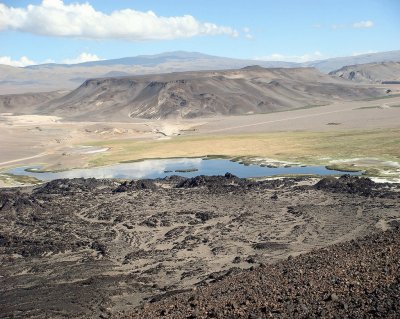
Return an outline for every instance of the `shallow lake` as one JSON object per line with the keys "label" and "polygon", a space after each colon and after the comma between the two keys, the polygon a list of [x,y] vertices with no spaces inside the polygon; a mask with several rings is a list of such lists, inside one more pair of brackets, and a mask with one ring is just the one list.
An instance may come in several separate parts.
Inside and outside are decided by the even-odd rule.
{"label": "shallow lake", "polygon": [[[298,166],[273,168],[260,166],[255,164],[247,165],[225,159],[180,158],[176,159],[168,159],[146,160],[138,162],[124,163],[101,167],[81,169],[75,169],[67,171],[57,172],[38,172],[26,171],[26,169],[35,169],[35,167],[20,167],[9,170],[8,172],[17,175],[26,175],[36,177],[37,179],[45,181],[62,178],[88,178],[92,177],[97,178],[119,178],[124,179],[161,178],[172,175],[178,175],[188,177],[193,177],[199,175],[224,175],[227,171],[241,178],[296,174],[335,175],[341,175],[345,173],[333,170],[329,170],[323,166],[308,166],[302,167]],[[356,175],[360,175],[360,172],[352,173],[348,174]]]}

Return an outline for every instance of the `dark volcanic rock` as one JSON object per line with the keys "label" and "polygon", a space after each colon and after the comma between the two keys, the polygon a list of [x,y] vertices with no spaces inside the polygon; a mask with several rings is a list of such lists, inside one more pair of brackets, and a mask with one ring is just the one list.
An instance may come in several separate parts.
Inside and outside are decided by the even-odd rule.
{"label": "dark volcanic rock", "polygon": [[[123,315],[117,318],[135,319],[140,318],[159,318],[164,309],[168,309],[168,318],[284,318],[400,318],[400,233],[397,229],[381,233],[375,234],[359,240],[340,244],[283,261],[271,266],[264,266],[244,271],[227,273],[221,276],[214,274],[209,275],[216,280],[208,285],[197,287],[196,291],[192,291],[159,299],[149,307],[133,309],[131,313]],[[193,307],[197,308],[196,315],[193,317]]]}
{"label": "dark volcanic rock", "polygon": [[277,250],[284,249],[288,248],[288,245],[283,243],[271,242],[261,242],[253,245],[253,248],[259,250]]}
{"label": "dark volcanic rock", "polygon": [[72,179],[59,179],[51,181],[47,183],[36,188],[34,191],[35,194],[58,194],[80,192],[93,192],[97,189],[101,189],[108,188],[112,187],[115,183],[111,180],[103,180],[92,178],[84,179],[86,178],[76,178]]}
{"label": "dark volcanic rock", "polygon": [[[311,178],[288,178],[276,180],[252,181],[226,174],[225,176],[201,177],[190,179],[175,177],[122,183],[110,180],[80,179],[53,181],[35,188],[27,187],[0,190],[0,318],[109,318],[122,310],[131,312],[145,306],[140,318],[156,318],[162,314],[167,318],[208,317],[224,318],[275,317],[332,317],[338,306],[340,318],[347,310],[354,318],[371,316],[392,317],[388,307],[398,307],[395,298],[399,245],[397,241],[390,242],[377,236],[368,241],[369,247],[356,240],[345,249],[329,248],[330,244],[356,239],[381,230],[398,228],[400,220],[400,185],[372,184],[359,178],[339,179],[339,191],[332,191],[328,182],[320,189],[311,185]],[[192,288],[187,300],[175,294],[146,306],[153,296],[168,296],[169,292],[181,291]],[[311,255],[290,258],[279,266],[274,265],[288,257],[306,253],[317,248],[325,248]],[[241,268],[238,275],[228,270],[236,266]],[[373,192],[373,196],[365,196],[362,187]],[[365,288],[370,293],[365,300]],[[256,270],[263,264],[263,271]],[[354,312],[357,307],[363,312]],[[158,304],[166,302],[165,307]]]}
{"label": "dark volcanic rock", "polygon": [[217,188],[217,187],[230,185],[240,183],[240,179],[231,173],[227,173],[223,176],[208,176],[202,175],[191,178],[184,180],[177,184],[176,188],[193,188],[197,187],[206,186],[212,188]]}
{"label": "dark volcanic rock", "polygon": [[334,177],[328,177],[324,178],[318,182],[314,187],[320,190],[327,190],[335,192],[341,192],[353,194],[360,194],[364,196],[371,196],[375,193],[373,191],[377,186],[377,184],[368,178],[352,176],[348,175],[344,175],[337,179]]}
{"label": "dark volcanic rock", "polygon": [[152,180],[148,179],[145,179],[141,180],[133,180],[129,182],[126,181],[120,184],[114,191],[115,192],[122,192],[140,190],[148,189],[149,190],[155,190],[157,187],[155,183]]}

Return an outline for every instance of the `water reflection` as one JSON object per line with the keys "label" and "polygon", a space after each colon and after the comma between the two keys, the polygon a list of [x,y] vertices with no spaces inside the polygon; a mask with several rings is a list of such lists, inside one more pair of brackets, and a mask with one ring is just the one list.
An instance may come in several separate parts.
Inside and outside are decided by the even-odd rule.
{"label": "water reflection", "polygon": [[[138,162],[118,164],[102,167],[82,169],[77,169],[61,172],[49,172],[43,173],[26,171],[27,167],[21,167],[12,169],[7,172],[17,175],[29,175],[45,181],[61,178],[76,178],[80,177],[87,178],[114,178],[131,179],[154,178],[161,178],[172,175],[179,175],[187,177],[191,177],[199,175],[222,175],[229,172],[239,177],[254,177],[269,176],[291,174],[306,174],[327,175],[344,174],[341,172],[327,169],[322,166],[292,167],[280,167],[276,168],[264,167],[257,165],[244,165],[224,159],[218,159],[204,160],[200,158],[177,158],[175,159],[147,160]],[[361,173],[351,173],[358,176]]]}

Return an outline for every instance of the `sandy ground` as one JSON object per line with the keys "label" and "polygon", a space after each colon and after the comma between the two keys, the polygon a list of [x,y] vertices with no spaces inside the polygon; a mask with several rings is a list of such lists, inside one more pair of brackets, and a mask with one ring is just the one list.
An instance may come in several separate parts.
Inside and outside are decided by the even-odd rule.
{"label": "sandy ground", "polygon": [[390,107],[394,105],[400,105],[400,97],[395,97],[388,99],[377,100],[371,101],[360,101],[335,103],[327,106],[322,106],[309,109],[296,110],[288,112],[283,112],[243,116],[227,117],[215,119],[210,119],[205,125],[198,127],[198,133],[210,134],[251,133],[286,131],[322,131],[343,130],[360,129],[389,128],[396,128],[400,127],[400,107]]}
{"label": "sandy ground", "polygon": [[15,116],[2,114],[0,118],[0,134],[2,138],[0,142],[1,151],[0,158],[0,168],[31,163],[54,163],[60,160],[68,166],[73,166],[80,163],[84,166],[86,157],[97,152],[96,150],[90,151],[81,147],[85,142],[101,140],[120,139],[158,139],[176,135],[182,130],[190,129],[194,124],[190,123],[170,121],[155,122],[138,119],[130,123],[82,122],[62,122],[59,117],[33,115]]}

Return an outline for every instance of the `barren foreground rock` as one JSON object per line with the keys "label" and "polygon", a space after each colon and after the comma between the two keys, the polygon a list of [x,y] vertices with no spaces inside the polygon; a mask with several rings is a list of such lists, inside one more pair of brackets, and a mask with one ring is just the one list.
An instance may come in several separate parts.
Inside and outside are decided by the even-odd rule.
{"label": "barren foreground rock", "polygon": [[[345,176],[339,179],[327,178],[320,181],[312,178],[298,178],[256,182],[240,179],[230,174],[218,177],[198,177],[191,179],[172,177],[167,180],[120,182],[94,179],[56,180],[36,188],[4,189],[0,191],[0,306],[2,317],[110,317],[124,311],[130,314],[139,306],[137,316],[144,318],[166,316],[171,318],[232,317],[256,318],[270,316],[330,316],[340,309],[341,313],[356,309],[367,316],[377,314],[394,317],[399,310],[393,295],[398,294],[399,231],[390,231],[359,242],[341,245],[270,266],[286,258],[397,227],[400,220],[400,186],[395,184],[376,184],[367,179]],[[191,291],[198,286],[195,291],[175,297],[176,292]],[[242,274],[241,269],[255,268]],[[227,279],[213,284],[228,274]],[[149,305],[141,309],[143,303]]]}
{"label": "barren foreground rock", "polygon": [[396,229],[373,235],[354,241],[339,244],[278,263],[274,265],[262,265],[258,268],[230,274],[224,278],[216,278],[216,283],[202,286],[191,292],[183,293],[149,305],[121,318],[261,318],[398,318],[400,314],[400,230],[397,224]]}

